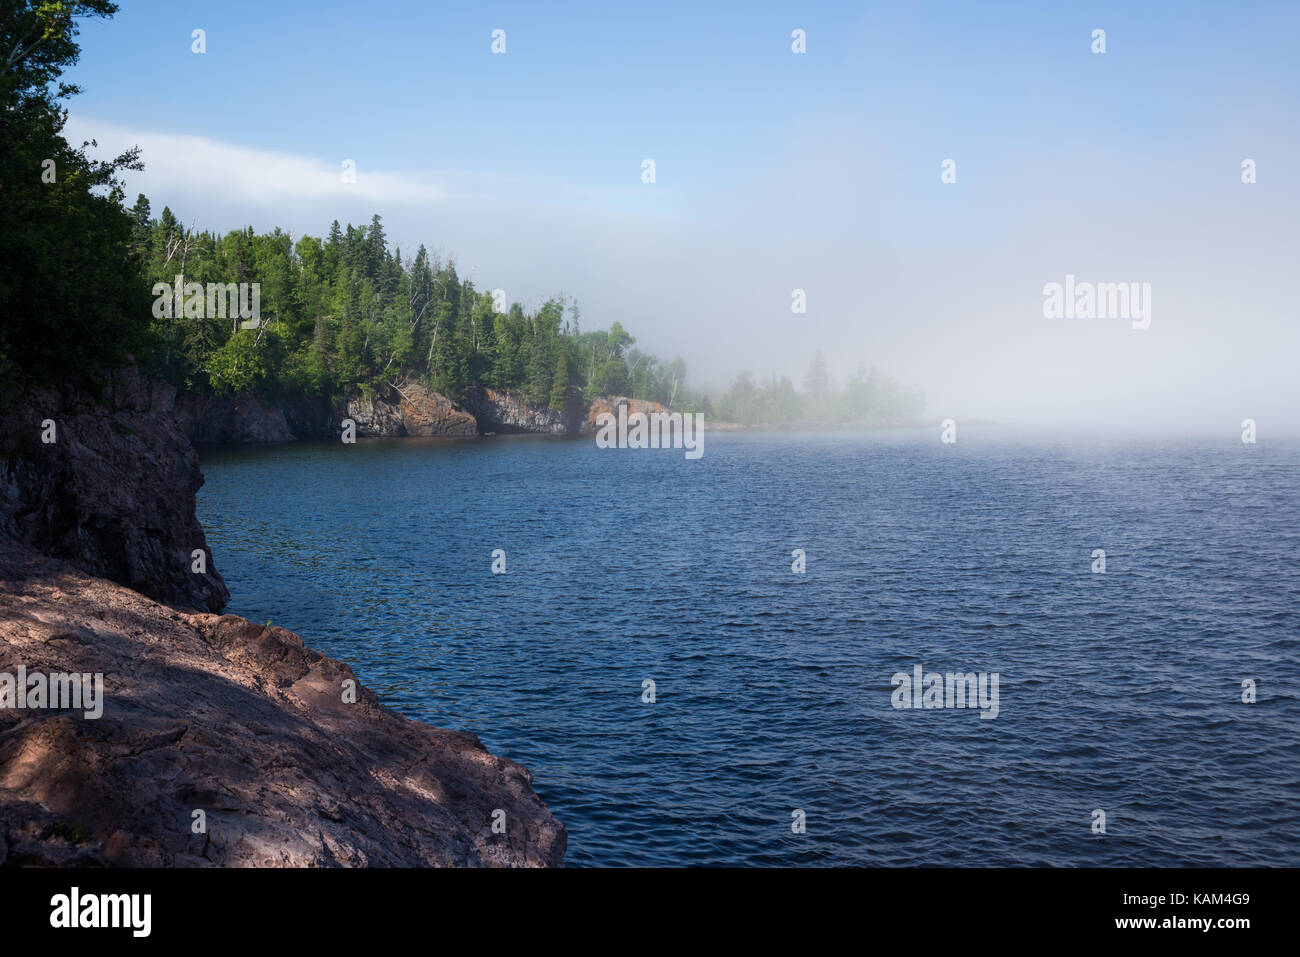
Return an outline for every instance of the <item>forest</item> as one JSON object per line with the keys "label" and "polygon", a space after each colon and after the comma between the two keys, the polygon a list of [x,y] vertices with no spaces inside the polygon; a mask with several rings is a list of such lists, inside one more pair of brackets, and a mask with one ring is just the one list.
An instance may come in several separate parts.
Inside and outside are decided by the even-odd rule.
{"label": "forest", "polygon": [[[324,238],[248,228],[219,234],[185,225],[167,206],[156,216],[143,193],[127,208],[122,174],[144,168],[138,149],[105,160],[93,158],[94,141],[72,146],[62,135],[68,114],[62,102],[79,90],[59,77],[78,58],[78,21],[112,16],[117,4],[103,0],[21,6],[0,17],[0,47],[11,51],[0,79],[0,387],[21,375],[52,383],[71,375],[96,388],[111,369],[130,361],[190,392],[221,394],[250,391],[270,400],[338,396],[416,381],[457,400],[475,386],[513,392],[532,404],[558,411],[600,395],[624,395],[747,425],[821,423],[901,424],[915,420],[924,405],[920,396],[862,367],[837,386],[818,353],[798,393],[789,378],[758,380],[746,371],[720,396],[689,388],[683,359],[665,361],[636,347],[636,339],[616,320],[606,329],[583,329],[578,302],[558,295],[529,310],[459,276],[455,262],[419,246],[412,255],[389,245],[379,214],[362,226],[331,224]],[[260,322],[210,314],[197,295],[186,308],[157,309],[160,283],[198,290],[209,284],[258,284]]]}
{"label": "forest", "polygon": [[206,284],[258,283],[260,322],[247,329],[237,316],[211,316],[196,295],[193,309],[155,309],[152,322],[153,360],[158,372],[187,389],[221,393],[248,390],[267,396],[334,395],[415,381],[456,399],[472,386],[515,392],[532,404],[558,411],[598,394],[630,395],[694,412],[704,400],[686,390],[684,361],[665,362],[634,347],[635,339],[616,321],[606,330],[582,330],[578,303],[556,296],[530,311],[460,277],[454,260],[441,258],[420,245],[412,257],[388,245],[379,214],[364,226],[332,224],[326,236],[294,238],[280,229],[258,234],[250,228],[221,235],[185,228],[168,207],[154,219],[148,199],[141,194],[130,209],[133,251],[152,290],[166,295],[164,284],[200,291]]}
{"label": "forest", "polygon": [[[155,293],[192,287],[195,309],[154,309],[153,360],[156,370],[186,389],[220,393],[249,390],[267,397],[334,396],[418,381],[434,391],[459,399],[471,386],[510,391],[534,405],[557,411],[600,395],[625,395],[746,425],[853,423],[883,425],[913,422],[924,409],[921,396],[861,366],[840,385],[832,380],[818,351],[798,392],[788,377],[759,381],[744,371],[719,399],[687,388],[684,360],[664,361],[635,347],[636,339],[615,320],[608,330],[582,330],[578,303],[556,295],[531,312],[516,303],[507,304],[458,275],[455,263],[419,247],[412,258],[389,246],[379,214],[361,227],[333,222],[325,238],[295,238],[280,229],[258,235],[250,228],[221,235],[185,228],[168,207],[153,219],[148,198],[140,194],[131,210],[133,251]],[[218,318],[203,308],[202,289],[213,284],[259,283],[260,322],[250,329],[234,313]]]}

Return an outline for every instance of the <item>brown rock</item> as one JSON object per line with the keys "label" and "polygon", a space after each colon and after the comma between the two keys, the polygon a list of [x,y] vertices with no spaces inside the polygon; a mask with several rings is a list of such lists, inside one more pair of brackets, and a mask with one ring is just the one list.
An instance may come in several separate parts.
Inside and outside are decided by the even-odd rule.
{"label": "brown rock", "polygon": [[585,433],[596,433],[598,416],[606,413],[617,416],[620,404],[627,406],[627,415],[638,413],[666,413],[672,411],[656,402],[619,396],[599,396],[594,398],[588,408],[580,430]]}
{"label": "brown rock", "polygon": [[[0,862],[18,865],[235,866],[389,865],[534,866],[561,864],[567,832],[532,790],[530,773],[517,763],[490,755],[473,734],[432,728],[383,709],[372,692],[359,686],[355,704],[343,702],[342,683],[356,678],[348,666],[305,647],[297,634],[232,616],[180,612],[0,538],[0,671],[103,673],[103,717],[89,720],[81,711],[0,710]],[[190,831],[194,810],[206,812],[206,834]],[[505,811],[506,834],[492,834],[492,814]]]}
{"label": "brown rock", "polygon": [[438,393],[432,393],[417,383],[408,383],[398,389],[389,387],[371,396],[358,393],[349,397],[339,414],[339,418],[352,418],[356,423],[358,436],[475,436],[478,430],[474,417],[456,406],[450,399]]}
{"label": "brown rock", "polygon": [[[0,405],[0,530],[38,551],[63,559],[91,574],[110,579],[170,604],[219,610],[230,596],[214,564],[195,511],[195,494],[203,483],[197,456],[171,411],[174,389],[159,380],[144,380],[133,367],[113,372],[101,397],[67,387],[60,389],[18,384]],[[193,550],[204,551],[205,572],[193,573]],[[46,419],[54,422],[54,442],[41,441]]]}

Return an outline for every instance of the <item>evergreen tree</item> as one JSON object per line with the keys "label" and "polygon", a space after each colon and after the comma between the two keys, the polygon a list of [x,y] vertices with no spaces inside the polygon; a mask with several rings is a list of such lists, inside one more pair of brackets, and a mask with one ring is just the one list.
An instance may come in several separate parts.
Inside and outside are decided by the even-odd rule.
{"label": "evergreen tree", "polygon": [[549,408],[553,411],[562,412],[566,408],[568,392],[569,377],[567,356],[562,351],[558,357],[549,400]]}
{"label": "evergreen tree", "polygon": [[377,214],[373,214],[370,226],[365,235],[365,247],[363,268],[366,276],[374,281],[379,281],[387,278],[388,266],[385,235],[382,226],[381,217]]}
{"label": "evergreen tree", "polygon": [[138,194],[136,202],[130,211],[134,221],[132,236],[134,246],[142,261],[148,258],[151,242],[151,215],[149,199],[143,194]]}
{"label": "evergreen tree", "polygon": [[89,379],[146,347],[150,299],[133,242],[134,217],[124,207],[120,171],[142,168],[136,149],[108,161],[91,159],[83,148],[72,148],[61,134],[67,117],[60,100],[80,91],[59,76],[79,58],[78,27],[86,18],[109,18],[118,7],[107,0],[9,0],[0,7],[0,198],[0,381],[24,373],[48,380],[73,374]]}

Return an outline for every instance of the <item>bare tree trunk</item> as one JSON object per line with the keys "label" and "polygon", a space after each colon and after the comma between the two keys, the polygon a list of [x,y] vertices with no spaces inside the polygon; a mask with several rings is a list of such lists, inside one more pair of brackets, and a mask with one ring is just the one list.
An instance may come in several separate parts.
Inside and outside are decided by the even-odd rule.
{"label": "bare tree trunk", "polygon": [[165,263],[170,263],[178,251],[181,252],[180,271],[177,277],[177,288],[173,288],[173,300],[168,330],[165,366],[171,372],[171,355],[174,336],[175,321],[179,318],[176,314],[183,307],[184,297],[184,278],[189,249],[193,241],[194,218],[191,224],[188,231],[182,227],[180,235],[168,241]]}

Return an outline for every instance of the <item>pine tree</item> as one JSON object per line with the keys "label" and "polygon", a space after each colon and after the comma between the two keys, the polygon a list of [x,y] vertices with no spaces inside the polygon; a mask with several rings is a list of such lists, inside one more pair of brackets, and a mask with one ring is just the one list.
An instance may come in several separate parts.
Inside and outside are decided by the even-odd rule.
{"label": "pine tree", "polygon": [[324,265],[327,276],[334,276],[341,257],[344,238],[338,220],[334,219],[332,223],[324,247]]}
{"label": "pine tree", "polygon": [[147,258],[151,243],[151,215],[149,199],[142,193],[137,195],[136,203],[130,210],[134,221],[132,240],[135,248],[142,258]]}
{"label": "pine tree", "polygon": [[804,387],[809,396],[816,401],[820,401],[827,396],[831,388],[830,379],[822,351],[819,348],[805,376]]}
{"label": "pine tree", "polygon": [[367,277],[375,281],[386,277],[388,262],[387,258],[385,234],[382,227],[381,218],[378,214],[373,214],[370,226],[366,232],[366,244],[364,269]]}

